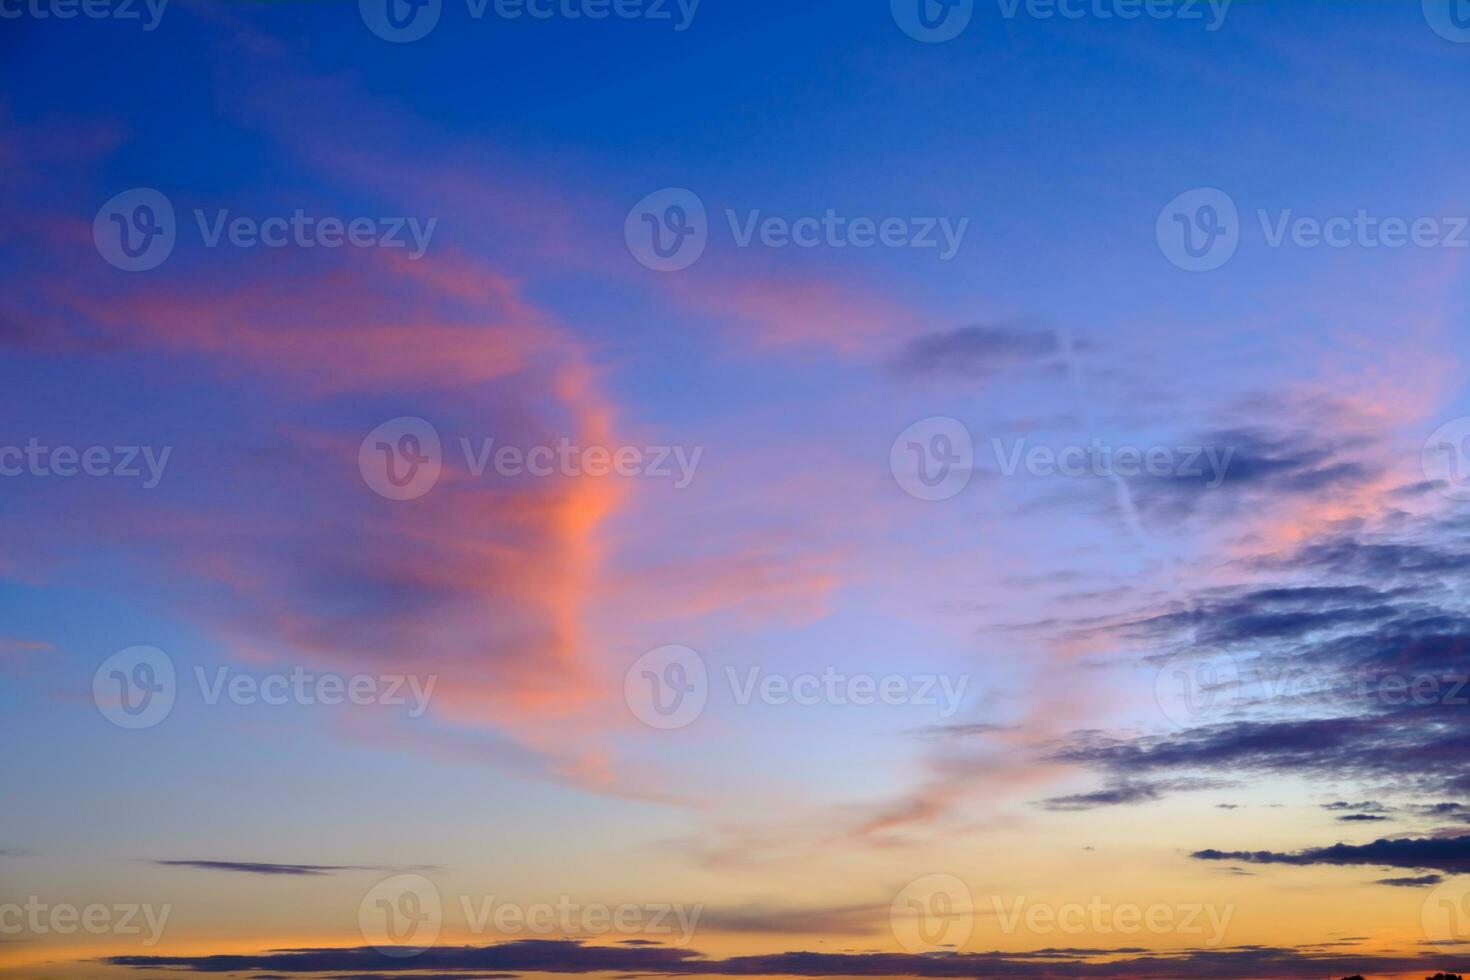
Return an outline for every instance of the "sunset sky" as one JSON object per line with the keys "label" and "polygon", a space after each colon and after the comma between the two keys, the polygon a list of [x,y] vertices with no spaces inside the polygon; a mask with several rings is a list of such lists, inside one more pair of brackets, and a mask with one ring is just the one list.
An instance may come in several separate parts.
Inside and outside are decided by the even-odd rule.
{"label": "sunset sky", "polygon": [[66,980],[631,977],[1414,978],[1470,968],[1470,99],[1470,2],[1031,0],[169,0],[0,0],[0,978]]}

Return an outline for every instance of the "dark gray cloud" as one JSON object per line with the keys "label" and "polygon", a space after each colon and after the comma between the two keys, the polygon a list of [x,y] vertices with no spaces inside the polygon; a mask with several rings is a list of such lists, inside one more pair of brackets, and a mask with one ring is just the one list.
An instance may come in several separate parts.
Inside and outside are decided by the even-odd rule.
{"label": "dark gray cloud", "polygon": [[1046,809],[1057,811],[1079,811],[1102,807],[1149,802],[1159,799],[1161,794],[1159,787],[1147,784],[1134,784],[1117,786],[1092,792],[1054,797],[1041,801],[1039,805]]}
{"label": "dark gray cloud", "polygon": [[1268,851],[1224,851],[1209,848],[1190,855],[1200,860],[1293,865],[1363,865],[1461,874],[1470,873],[1470,836],[1439,838],[1380,839],[1364,845],[1337,844],[1288,853]]}
{"label": "dark gray cloud", "polygon": [[1011,326],[969,326],[961,328],[927,334],[910,341],[892,360],[891,368],[902,377],[921,377],[978,378],[1014,368],[1054,360],[1060,351],[1057,335],[1051,330],[1033,330]]}
{"label": "dark gray cloud", "polygon": [[1396,887],[1430,887],[1442,883],[1445,879],[1440,874],[1427,874],[1421,876],[1388,878],[1378,880],[1378,884]]}
{"label": "dark gray cloud", "polygon": [[377,865],[326,865],[217,860],[168,859],[151,861],[155,865],[271,876],[309,876],[358,871],[391,872],[443,870],[432,866],[401,867]]}
{"label": "dark gray cloud", "polygon": [[370,948],[279,950],[250,955],[180,956],[118,956],[104,961],[114,966],[218,974],[264,969],[281,976],[303,977],[350,972],[353,976],[421,978],[426,974],[469,980],[490,971],[538,972],[562,974],[617,973],[628,975],[998,978],[1110,978],[1117,980],[1257,980],[1261,978],[1315,978],[1364,972],[1389,974],[1439,970],[1444,962],[1438,953],[1400,956],[1375,956],[1348,952],[1349,942],[1290,947],[1249,946],[1153,953],[1138,948],[1088,949],[1053,948],[1019,953],[984,952],[935,954],[790,952],[712,959],[690,949],[589,946],[574,941],[530,940],[487,946],[434,947],[410,958],[394,957]]}

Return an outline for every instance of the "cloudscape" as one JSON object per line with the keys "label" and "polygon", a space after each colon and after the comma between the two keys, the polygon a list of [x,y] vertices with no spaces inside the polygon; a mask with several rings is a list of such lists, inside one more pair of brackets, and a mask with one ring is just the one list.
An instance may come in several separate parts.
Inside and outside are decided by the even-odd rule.
{"label": "cloudscape", "polygon": [[507,980],[761,977],[1455,980],[1470,969],[1470,109],[1470,0],[1357,4],[1168,0],[0,0],[0,717],[0,980]]}

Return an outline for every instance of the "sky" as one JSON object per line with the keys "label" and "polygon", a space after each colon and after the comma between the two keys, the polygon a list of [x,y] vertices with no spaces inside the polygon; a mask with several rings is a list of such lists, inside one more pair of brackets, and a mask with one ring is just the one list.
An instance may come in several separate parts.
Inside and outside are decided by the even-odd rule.
{"label": "sky", "polygon": [[630,977],[1417,978],[1470,965],[1470,402],[1467,313],[1470,8],[1464,1],[1148,0],[0,0],[0,978],[65,980]]}

